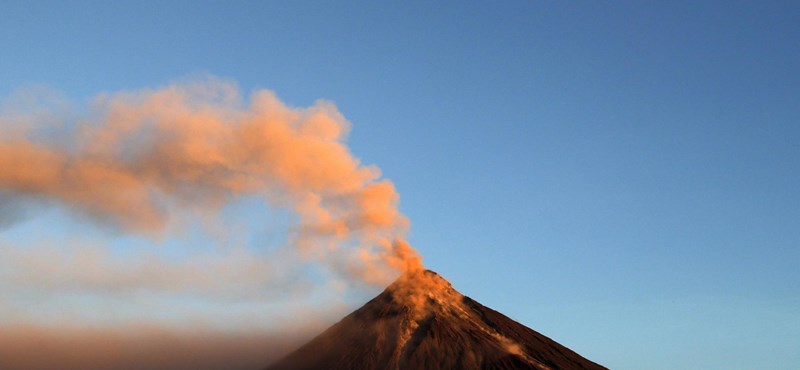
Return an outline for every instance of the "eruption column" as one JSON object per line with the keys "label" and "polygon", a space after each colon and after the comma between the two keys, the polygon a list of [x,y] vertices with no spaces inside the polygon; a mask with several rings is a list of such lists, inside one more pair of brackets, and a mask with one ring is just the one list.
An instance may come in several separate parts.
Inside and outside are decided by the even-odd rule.
{"label": "eruption column", "polygon": [[404,239],[410,222],[398,211],[398,195],[393,183],[382,178],[378,167],[364,165],[351,153],[345,142],[350,125],[331,102],[318,101],[306,109],[286,106],[270,91],[256,90],[245,103],[234,84],[213,79],[195,83],[176,84],[158,89],[106,94],[95,98],[88,115],[74,123],[58,128],[48,127],[47,122],[39,122],[26,128],[0,121],[0,127],[16,127],[0,136],[0,191],[21,198],[50,201],[63,205],[88,219],[124,232],[140,234],[156,239],[162,238],[182,214],[202,214],[214,218],[225,205],[240,197],[259,195],[271,206],[290,209],[298,215],[298,221],[290,232],[290,241],[303,257],[319,262],[344,276],[372,283],[386,283],[399,272],[421,269],[421,259]]}

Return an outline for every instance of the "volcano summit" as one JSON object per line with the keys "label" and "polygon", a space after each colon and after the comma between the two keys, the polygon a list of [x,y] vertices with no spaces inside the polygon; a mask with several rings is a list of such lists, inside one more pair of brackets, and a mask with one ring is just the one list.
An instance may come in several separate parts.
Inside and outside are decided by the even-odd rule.
{"label": "volcano summit", "polygon": [[589,360],[535,331],[459,293],[444,279],[430,269],[405,273],[379,295],[303,346],[265,370],[346,369],[534,369],[542,370],[577,369],[598,370],[606,368]]}

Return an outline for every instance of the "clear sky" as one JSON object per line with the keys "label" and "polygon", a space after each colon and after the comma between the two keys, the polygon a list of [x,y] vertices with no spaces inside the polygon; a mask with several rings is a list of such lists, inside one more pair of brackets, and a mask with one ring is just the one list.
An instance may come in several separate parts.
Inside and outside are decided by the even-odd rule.
{"label": "clear sky", "polygon": [[[378,165],[400,192],[400,208],[411,221],[411,242],[425,258],[426,265],[450,280],[458,290],[612,369],[790,369],[800,362],[800,118],[800,6],[795,2],[548,2],[266,2],[178,1],[143,2],[0,2],[0,96],[7,97],[32,86],[47,86],[74,102],[84,102],[100,93],[156,87],[206,74],[236,82],[245,93],[258,87],[273,90],[289,105],[306,107],[321,98],[332,101],[353,126],[348,142],[353,153],[365,163]],[[1,238],[21,241],[48,228],[76,230],[56,214],[3,228]]]}

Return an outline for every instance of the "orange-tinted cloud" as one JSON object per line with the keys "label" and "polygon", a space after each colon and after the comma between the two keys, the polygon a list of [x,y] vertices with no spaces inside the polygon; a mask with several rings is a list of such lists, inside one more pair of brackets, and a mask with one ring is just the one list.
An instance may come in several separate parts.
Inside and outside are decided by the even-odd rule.
{"label": "orange-tinted cloud", "polygon": [[183,214],[199,213],[212,216],[230,202],[240,197],[259,195],[271,206],[288,208],[299,216],[299,222],[292,230],[290,244],[298,247],[301,255],[335,269],[338,273],[373,283],[384,283],[400,270],[420,267],[420,257],[403,239],[410,223],[398,210],[399,197],[392,183],[382,178],[378,167],[363,165],[350,151],[345,142],[350,125],[331,102],[319,101],[307,108],[295,108],[284,105],[271,91],[256,90],[246,102],[233,84],[210,78],[200,83],[177,84],[158,89],[108,94],[96,98],[88,115],[54,135],[42,135],[48,128],[40,122],[0,136],[0,192],[22,198],[57,202],[97,222],[128,232],[161,238]]}

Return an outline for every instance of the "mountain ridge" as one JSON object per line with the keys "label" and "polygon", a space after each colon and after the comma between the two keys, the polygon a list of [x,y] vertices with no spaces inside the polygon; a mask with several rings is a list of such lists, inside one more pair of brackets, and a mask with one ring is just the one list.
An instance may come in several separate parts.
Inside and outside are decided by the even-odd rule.
{"label": "mountain ridge", "polygon": [[431,270],[420,270],[404,274],[377,296],[289,355],[266,368],[266,370],[345,369],[474,369],[601,370],[606,368],[586,359],[549,338],[456,291],[449,282]]}

